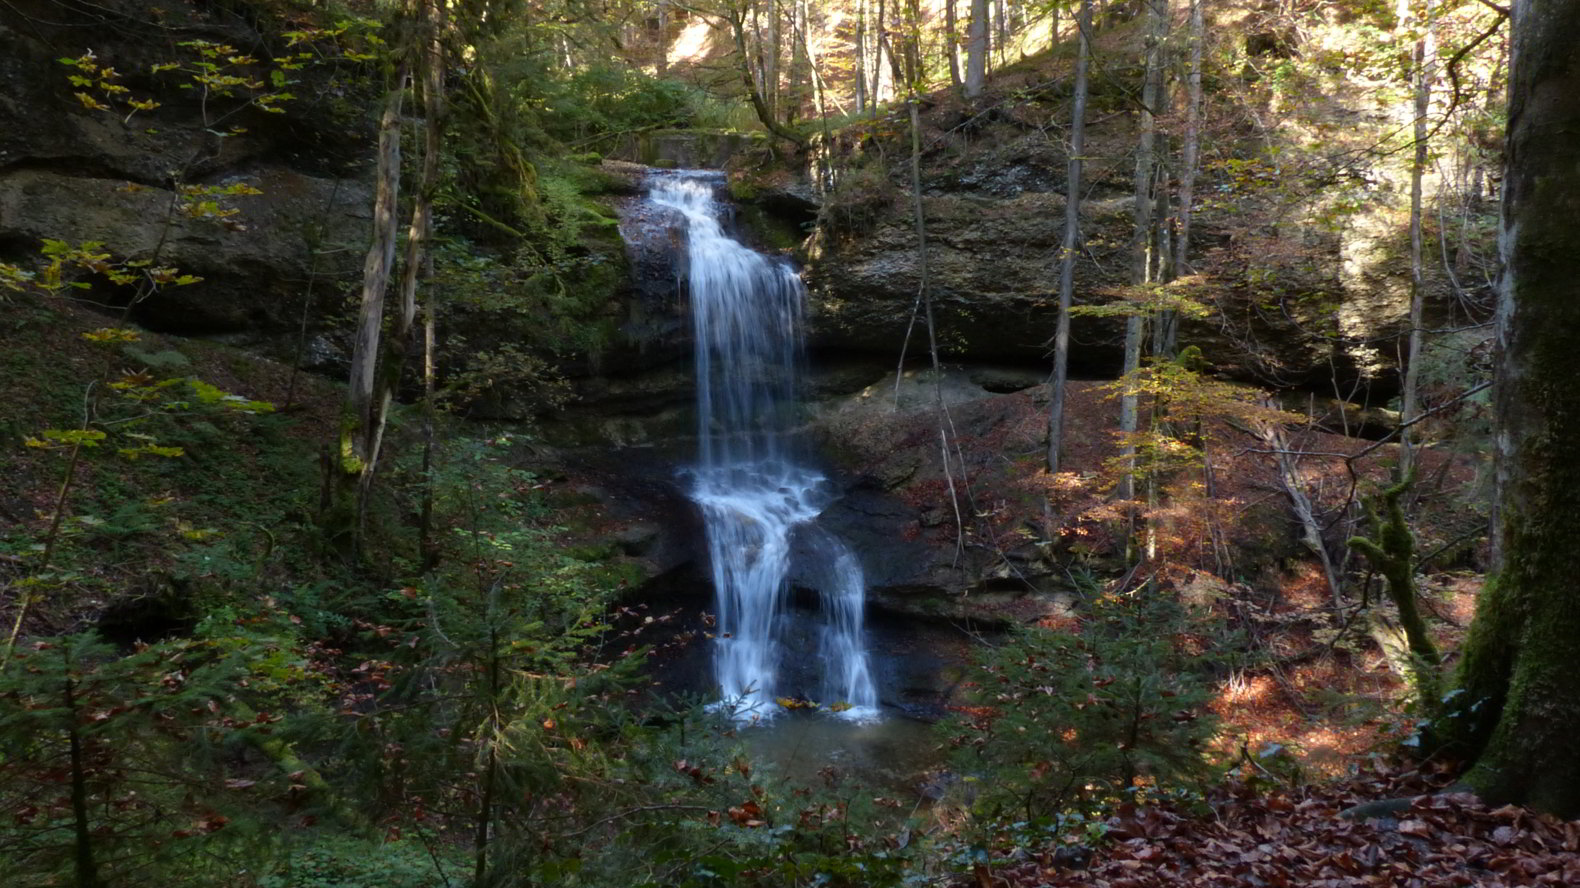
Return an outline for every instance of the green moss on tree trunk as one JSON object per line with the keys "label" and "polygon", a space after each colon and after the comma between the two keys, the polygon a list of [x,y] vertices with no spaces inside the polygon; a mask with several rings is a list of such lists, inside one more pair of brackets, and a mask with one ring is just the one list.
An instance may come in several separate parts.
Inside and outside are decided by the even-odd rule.
{"label": "green moss on tree trunk", "polygon": [[1501,356],[1498,383],[1498,524],[1495,545],[1501,565],[1495,588],[1484,597],[1462,655],[1455,697],[1441,724],[1474,763],[1466,777],[1489,800],[1521,802],[1566,816],[1580,816],[1580,696],[1573,687],[1580,647],[1580,547],[1575,538],[1575,520],[1580,514],[1580,363],[1574,337],[1580,329],[1580,226],[1580,108],[1580,54],[1580,0],[1518,0],[1513,6],[1513,49],[1503,236],[1505,271],[1499,309]]}

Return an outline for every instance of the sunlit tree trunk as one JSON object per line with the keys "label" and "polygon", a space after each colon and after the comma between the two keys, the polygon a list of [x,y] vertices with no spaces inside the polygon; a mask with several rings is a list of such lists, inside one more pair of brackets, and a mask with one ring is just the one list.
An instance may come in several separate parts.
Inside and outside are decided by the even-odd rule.
{"label": "sunlit tree trunk", "polygon": [[813,91],[808,50],[810,44],[803,38],[807,25],[807,0],[789,0],[786,9],[790,63],[785,116],[792,121],[800,117]]}
{"label": "sunlit tree trunk", "polygon": [[968,26],[966,52],[967,56],[964,91],[967,98],[975,98],[981,95],[984,88],[989,48],[989,0],[972,0],[971,9],[971,19]]}
{"label": "sunlit tree trunk", "polygon": [[871,79],[870,95],[874,116],[885,97],[883,86],[887,41],[885,37],[886,17],[887,9],[886,0],[878,0],[875,12],[874,27],[872,35],[873,60],[870,71]]}
{"label": "sunlit tree trunk", "polygon": [[1092,0],[1082,0],[1077,21],[1079,43],[1075,76],[1071,132],[1067,172],[1065,218],[1060,254],[1059,306],[1054,339],[1054,363],[1050,392],[1049,439],[1047,462],[1050,474],[1059,472],[1068,367],[1070,314],[1073,297],[1074,267],[1078,242],[1079,214],[1089,67]]}
{"label": "sunlit tree trunk", "polygon": [[1190,274],[1189,255],[1194,206],[1194,193],[1199,164],[1199,151],[1202,109],[1202,68],[1204,33],[1204,0],[1191,0],[1190,6],[1186,120],[1182,148],[1178,212],[1179,226],[1174,245],[1174,266],[1176,275]]}
{"label": "sunlit tree trunk", "polygon": [[1008,40],[1008,30],[1005,0],[992,0],[994,33],[992,43],[997,50],[998,60],[998,67],[1003,67],[1006,63],[1006,51]]}
{"label": "sunlit tree trunk", "polygon": [[952,87],[957,93],[961,91],[963,84],[959,56],[959,37],[957,13],[957,0],[944,0],[945,14],[945,35],[946,53]]}
{"label": "sunlit tree trunk", "polygon": [[[1138,125],[1138,139],[1133,184],[1134,193],[1130,280],[1133,285],[1141,287],[1152,283],[1154,266],[1153,213],[1155,203],[1151,189],[1156,177],[1156,111],[1162,95],[1161,36],[1167,21],[1167,0],[1144,0],[1146,15],[1145,74]],[[1132,386],[1127,384],[1120,398],[1120,427],[1124,468],[1117,494],[1123,500],[1134,496],[1135,445],[1134,438],[1138,430],[1138,399]],[[1146,318],[1138,311],[1128,315],[1124,345],[1123,377],[1131,381],[1139,370]]]}
{"label": "sunlit tree trunk", "polygon": [[1475,763],[1466,778],[1482,795],[1495,803],[1522,802],[1568,817],[1580,816],[1580,696],[1574,689],[1575,664],[1580,655],[1580,613],[1575,585],[1580,573],[1580,546],[1575,543],[1574,515],[1580,514],[1580,385],[1576,385],[1575,331],[1580,329],[1580,301],[1574,292],[1580,273],[1580,101],[1580,0],[1513,0],[1513,37],[1501,245],[1505,264],[1499,300],[1496,452],[1501,556],[1496,579],[1482,595],[1462,656],[1457,689],[1443,725]]}
{"label": "sunlit tree trunk", "polygon": [[859,0],[856,14],[855,45],[855,102],[858,115],[867,111],[869,99],[867,75],[867,11],[868,7],[867,0]]}

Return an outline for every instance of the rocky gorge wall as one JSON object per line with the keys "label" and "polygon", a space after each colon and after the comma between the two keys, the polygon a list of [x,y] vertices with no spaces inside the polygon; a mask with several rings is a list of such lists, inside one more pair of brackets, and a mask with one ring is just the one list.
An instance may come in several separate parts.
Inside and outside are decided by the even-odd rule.
{"label": "rocky gorge wall", "polygon": [[[311,66],[292,74],[301,80],[281,114],[269,113],[239,97],[194,87],[189,71],[173,70],[154,75],[154,65],[192,66],[198,52],[192,40],[227,46],[264,58],[284,52],[283,24],[259,21],[227,5],[190,2],[131,3],[114,0],[79,10],[40,0],[18,0],[0,14],[0,191],[0,254],[14,260],[36,255],[42,239],[100,242],[115,258],[152,258],[204,279],[199,285],[167,289],[136,307],[133,318],[153,328],[186,334],[238,334],[255,340],[296,328],[310,280],[317,280],[315,312],[326,310],[341,283],[357,271],[370,224],[371,192],[365,172],[371,129],[362,109],[369,95],[365,79]],[[83,72],[61,63],[87,54],[117,74],[104,80],[124,89],[126,98],[159,103],[157,108],[130,111],[112,95],[68,79]],[[261,191],[224,201],[234,215],[188,211],[192,188],[235,186]],[[94,296],[112,305],[130,295],[100,289]],[[110,107],[92,109],[79,93]]]}

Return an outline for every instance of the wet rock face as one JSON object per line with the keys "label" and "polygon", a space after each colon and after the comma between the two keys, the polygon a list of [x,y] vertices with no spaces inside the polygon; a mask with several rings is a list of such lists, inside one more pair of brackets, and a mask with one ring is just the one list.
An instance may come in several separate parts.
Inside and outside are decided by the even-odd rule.
{"label": "wet rock face", "polygon": [[630,267],[633,293],[620,328],[622,335],[634,350],[650,357],[652,363],[677,360],[690,354],[691,332],[682,297],[685,279],[686,231],[684,220],[674,211],[650,202],[642,196],[622,197],[617,203],[621,233]]}

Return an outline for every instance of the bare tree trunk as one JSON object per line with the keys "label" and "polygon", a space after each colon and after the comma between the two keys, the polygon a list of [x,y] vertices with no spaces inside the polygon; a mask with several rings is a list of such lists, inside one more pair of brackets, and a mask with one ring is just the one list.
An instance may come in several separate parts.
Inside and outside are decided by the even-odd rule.
{"label": "bare tree trunk", "polygon": [[788,71],[785,115],[787,119],[794,120],[800,117],[814,91],[809,70],[809,44],[803,38],[806,28],[806,0],[788,0],[787,15],[790,66]]}
{"label": "bare tree trunk", "polygon": [[1187,77],[1187,98],[1186,121],[1181,160],[1181,182],[1179,190],[1179,228],[1175,243],[1174,267],[1177,275],[1189,274],[1189,253],[1194,204],[1194,192],[1199,163],[1199,153],[1202,110],[1202,68],[1204,33],[1204,0],[1191,0],[1189,34],[1189,65]]}
{"label": "bare tree trunk", "polygon": [[417,295],[426,265],[427,240],[431,229],[432,203],[439,184],[443,114],[443,67],[438,4],[436,0],[422,3],[424,34],[419,66],[425,122],[422,166],[408,231],[398,312],[384,351],[384,366],[379,373],[372,442],[362,481],[362,499],[366,497],[377,466],[390,409],[405,361],[417,315]]}
{"label": "bare tree trunk", "polygon": [[[1151,190],[1155,177],[1156,155],[1156,110],[1162,90],[1161,41],[1161,23],[1166,21],[1166,0],[1144,0],[1148,17],[1145,53],[1145,73],[1133,185],[1134,193],[1130,280],[1133,285],[1142,287],[1153,282],[1153,217],[1154,201]],[[1125,468],[1117,493],[1120,499],[1128,500],[1134,497],[1135,436],[1138,431],[1138,399],[1133,386],[1134,376],[1138,373],[1145,327],[1145,317],[1137,310],[1127,316],[1123,372],[1126,382],[1120,401],[1120,431],[1123,438],[1121,457]]]}
{"label": "bare tree trunk", "polygon": [[965,96],[969,99],[977,98],[983,92],[989,51],[989,0],[972,0],[971,9],[971,20],[968,26],[967,47],[966,45],[967,62],[964,86]]}
{"label": "bare tree trunk", "polygon": [[[1423,176],[1428,160],[1427,121],[1430,105],[1431,80],[1435,75],[1435,42],[1433,34],[1433,18],[1430,0],[1426,0],[1424,19],[1421,32],[1416,38],[1413,51],[1414,109],[1413,129],[1414,149],[1411,170],[1410,242],[1411,286],[1410,330],[1401,402],[1400,422],[1404,424],[1400,439],[1397,478],[1402,479],[1409,477],[1416,450],[1417,430],[1411,423],[1419,413],[1419,371],[1423,324],[1424,276],[1422,221],[1423,211]],[[1410,13],[1410,0],[1401,0],[1401,12]],[[1414,24],[1413,17],[1401,20],[1401,30]]]}
{"label": "bare tree trunk", "polygon": [[905,23],[903,53],[906,91],[911,95],[921,88],[925,73],[922,58],[922,33],[921,29],[922,13],[919,0],[906,0],[906,8],[907,22]]}
{"label": "bare tree trunk", "polygon": [[[436,429],[438,412],[436,384],[436,320],[437,308],[434,295],[430,292],[424,301],[423,322],[423,406],[422,495],[419,519],[419,549],[422,573],[428,573],[439,564],[439,547],[434,530],[435,485],[434,480],[434,468],[437,439]],[[432,254],[427,257],[425,275],[432,279]]]}
{"label": "bare tree trunk", "polygon": [[380,128],[372,241],[364,262],[361,302],[357,329],[353,342],[347,400],[340,430],[339,456],[332,517],[326,516],[339,531],[350,530],[353,547],[361,523],[360,504],[361,481],[373,458],[375,394],[384,314],[384,302],[395,259],[398,221],[396,217],[401,159],[400,144],[400,117],[408,71],[403,63],[386,98]]}
{"label": "bare tree trunk", "polygon": [[962,91],[963,83],[959,55],[959,37],[957,11],[957,0],[944,0],[945,14],[945,32],[946,52],[952,88],[958,93]]}
{"label": "bare tree trunk", "polygon": [[867,18],[868,0],[859,0],[857,11],[855,38],[855,102],[858,115],[867,110],[869,100],[867,74]]}
{"label": "bare tree trunk", "polygon": [[95,858],[88,804],[88,778],[83,747],[83,740],[79,726],[82,720],[76,702],[69,640],[59,644],[64,664],[63,708],[67,725],[69,762],[70,797],[73,827],[73,853],[76,888],[100,888],[102,883]]}
{"label": "bare tree trunk", "polygon": [[656,76],[663,79],[667,74],[669,40],[668,35],[670,19],[670,0],[657,0],[657,9],[658,31],[656,42]]}
{"label": "bare tree trunk", "polygon": [[992,0],[993,10],[994,38],[992,42],[997,51],[998,59],[997,67],[1003,67],[1006,63],[1006,52],[1008,40],[1008,30],[1005,0]]}
{"label": "bare tree trunk", "polygon": [[871,86],[870,93],[873,113],[875,117],[879,106],[883,100],[883,77],[885,65],[885,50],[887,42],[885,38],[886,0],[878,0],[872,37],[873,47],[873,62],[871,68]]}
{"label": "bare tree trunk", "polygon": [[1078,239],[1082,165],[1083,161],[1092,11],[1092,0],[1082,0],[1077,21],[1079,43],[1075,76],[1070,147],[1068,160],[1064,228],[1060,254],[1059,308],[1054,343],[1054,364],[1050,390],[1049,439],[1047,461],[1050,474],[1059,471],[1068,366],[1070,313],[1073,296],[1074,268]]}
{"label": "bare tree trunk", "polygon": [[780,61],[782,42],[780,38],[781,6],[778,0],[764,0],[771,4],[763,17],[765,24],[760,32],[759,51],[763,60],[763,93],[770,112],[777,120],[784,120],[781,98],[781,80]]}

